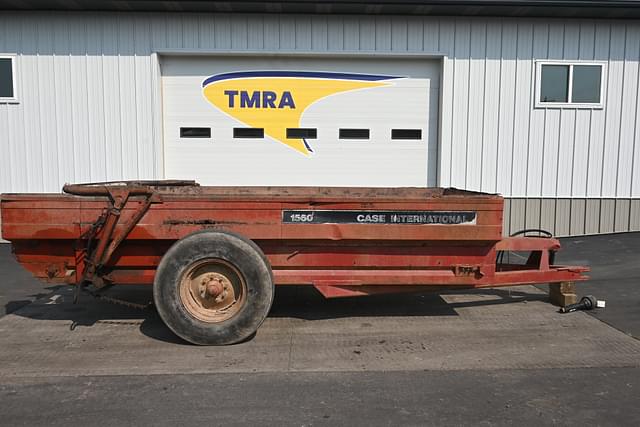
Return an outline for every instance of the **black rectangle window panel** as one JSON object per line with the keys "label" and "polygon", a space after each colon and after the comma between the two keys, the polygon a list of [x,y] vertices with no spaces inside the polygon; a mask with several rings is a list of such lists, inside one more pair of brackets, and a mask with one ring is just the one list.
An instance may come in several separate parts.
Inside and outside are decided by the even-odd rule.
{"label": "black rectangle window panel", "polygon": [[286,137],[289,139],[297,138],[312,139],[317,139],[317,129],[313,128],[286,128]]}
{"label": "black rectangle window panel", "polygon": [[203,127],[180,127],[180,138],[211,138],[211,128]]}
{"label": "black rectangle window panel", "polygon": [[354,139],[365,140],[370,139],[370,129],[339,129],[339,139]]}
{"label": "black rectangle window panel", "polygon": [[568,102],[569,72],[569,65],[560,65],[546,64],[541,66],[541,79],[540,102],[557,102],[564,103]]}
{"label": "black rectangle window panel", "polygon": [[598,65],[576,65],[573,67],[572,96],[571,102],[576,103],[600,103],[601,85],[601,77],[602,67]]}
{"label": "black rectangle window panel", "polygon": [[264,128],[233,128],[233,138],[264,138]]}
{"label": "black rectangle window panel", "polygon": [[0,98],[13,98],[14,96],[13,73],[12,58],[0,58]]}
{"label": "black rectangle window panel", "polygon": [[395,140],[418,140],[422,139],[422,129],[392,129],[392,133],[391,138]]}

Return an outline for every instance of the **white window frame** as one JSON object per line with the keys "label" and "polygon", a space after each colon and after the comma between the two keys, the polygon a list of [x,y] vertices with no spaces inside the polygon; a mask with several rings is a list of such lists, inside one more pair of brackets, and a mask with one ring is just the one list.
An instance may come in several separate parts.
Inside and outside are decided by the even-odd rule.
{"label": "white window frame", "polygon": [[[540,60],[536,62],[536,73],[535,82],[536,86],[535,97],[535,108],[562,108],[585,109],[604,109],[606,62],[598,61],[582,61],[560,60]],[[600,93],[600,102],[596,103],[575,103],[571,102],[573,85],[573,74],[574,66],[583,66],[581,65],[592,66],[600,66],[601,70]],[[542,65],[560,65],[569,66],[568,87],[567,98],[569,102],[544,102],[540,100],[541,96]]]}
{"label": "white window frame", "polygon": [[0,59],[11,59],[12,72],[13,97],[0,97],[0,103],[18,103],[19,101],[18,93],[17,76],[17,54],[8,54],[0,53]]}

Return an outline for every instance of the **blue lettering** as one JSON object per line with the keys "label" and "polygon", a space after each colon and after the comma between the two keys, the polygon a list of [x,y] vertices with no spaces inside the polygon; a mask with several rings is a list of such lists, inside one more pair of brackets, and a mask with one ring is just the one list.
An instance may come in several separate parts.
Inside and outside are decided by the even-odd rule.
{"label": "blue lettering", "polygon": [[276,108],[275,103],[276,98],[277,100],[277,95],[275,92],[269,91],[264,91],[262,95],[262,107],[265,108]]}
{"label": "blue lettering", "polygon": [[240,108],[260,108],[260,91],[253,91],[250,98],[247,91],[241,91],[240,96]]}
{"label": "blue lettering", "polygon": [[278,103],[278,94],[273,91],[251,91],[225,90],[224,93],[228,98],[228,105],[230,109],[236,107],[236,100],[239,94],[239,108],[277,108],[282,109],[287,107],[291,109],[295,109],[295,103],[292,95],[290,91],[284,91]]}
{"label": "blue lettering", "polygon": [[292,109],[295,109],[295,106],[294,101],[290,92],[288,91],[284,91],[280,100],[280,102],[278,108],[282,109],[286,106],[287,106]]}
{"label": "blue lettering", "polygon": [[229,97],[229,107],[232,108],[234,107],[234,103],[235,97],[238,93],[238,91],[236,90],[225,90],[224,93],[226,95]]}

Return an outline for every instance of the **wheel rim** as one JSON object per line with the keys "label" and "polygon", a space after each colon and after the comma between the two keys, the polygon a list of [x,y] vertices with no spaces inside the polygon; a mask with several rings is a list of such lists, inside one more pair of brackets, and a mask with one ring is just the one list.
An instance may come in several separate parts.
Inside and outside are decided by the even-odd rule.
{"label": "wheel rim", "polygon": [[246,283],[241,273],[232,264],[220,259],[206,259],[193,264],[182,276],[179,287],[181,301],[186,310],[196,319],[209,323],[218,323],[229,319],[235,315],[245,303],[247,290]]}

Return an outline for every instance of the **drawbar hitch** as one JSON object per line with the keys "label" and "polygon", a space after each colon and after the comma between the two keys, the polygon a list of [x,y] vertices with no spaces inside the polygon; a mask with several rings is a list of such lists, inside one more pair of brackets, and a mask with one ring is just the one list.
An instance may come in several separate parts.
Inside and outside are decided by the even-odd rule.
{"label": "drawbar hitch", "polygon": [[[78,302],[80,294],[87,284],[92,283],[98,292],[88,292],[95,297],[99,297],[113,301],[115,299],[99,295],[99,291],[106,289],[113,284],[102,270],[120,244],[124,241],[131,231],[147,212],[152,203],[162,203],[162,199],[156,191],[156,187],[177,186],[197,186],[196,181],[166,180],[164,181],[121,181],[80,184],[66,184],[63,188],[64,192],[72,195],[88,197],[108,197],[109,205],[87,231],[80,238],[78,242],[78,248],[83,248],[82,267],[82,276],[77,285],[74,295],[74,304]],[[134,197],[143,197],[135,208],[133,215],[121,228],[117,228],[126,205]],[[142,305],[123,301],[124,305],[145,307]]]}

